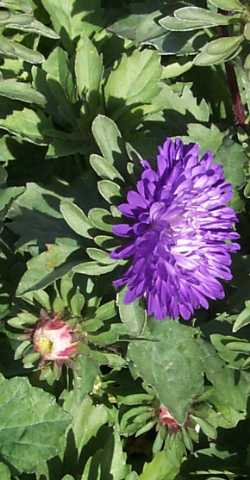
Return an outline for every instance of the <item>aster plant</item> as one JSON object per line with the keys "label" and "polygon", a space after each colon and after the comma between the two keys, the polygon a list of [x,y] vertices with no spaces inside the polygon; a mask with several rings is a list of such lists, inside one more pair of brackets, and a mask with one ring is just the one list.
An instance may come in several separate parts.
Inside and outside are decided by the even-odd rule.
{"label": "aster plant", "polygon": [[249,455],[250,337],[250,140],[250,9],[248,0],[66,0],[0,0],[0,407],[0,480],[195,480],[249,480]]}

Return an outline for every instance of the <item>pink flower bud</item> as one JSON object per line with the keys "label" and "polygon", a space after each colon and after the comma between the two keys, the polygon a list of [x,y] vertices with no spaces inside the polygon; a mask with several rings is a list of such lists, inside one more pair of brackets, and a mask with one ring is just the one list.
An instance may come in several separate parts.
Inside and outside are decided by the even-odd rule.
{"label": "pink flower bud", "polygon": [[163,405],[161,405],[158,413],[159,417],[159,422],[163,425],[167,426],[168,429],[170,433],[176,433],[179,431],[180,427],[176,420],[170,413],[168,409]]}
{"label": "pink flower bud", "polygon": [[43,361],[53,361],[59,363],[63,363],[76,354],[78,342],[75,341],[74,332],[68,324],[57,316],[51,317],[47,316],[41,320],[36,327],[33,333],[33,340],[34,350],[40,353]]}

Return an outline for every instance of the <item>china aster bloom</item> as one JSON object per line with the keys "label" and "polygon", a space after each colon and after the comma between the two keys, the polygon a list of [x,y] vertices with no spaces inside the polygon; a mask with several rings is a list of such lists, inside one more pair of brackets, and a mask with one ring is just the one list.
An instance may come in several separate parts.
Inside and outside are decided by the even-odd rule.
{"label": "china aster bloom", "polygon": [[60,364],[68,360],[76,354],[77,348],[77,343],[74,338],[74,333],[68,324],[57,316],[51,318],[47,316],[38,323],[33,333],[33,340],[34,350],[40,354],[43,361],[54,361]]}
{"label": "china aster bloom", "polygon": [[182,317],[188,320],[196,308],[203,307],[208,309],[208,299],[221,299],[225,296],[221,280],[231,280],[231,254],[240,248],[237,243],[238,235],[234,230],[235,211],[227,205],[232,196],[232,186],[225,180],[222,167],[214,162],[212,152],[207,152],[200,158],[198,144],[184,145],[180,139],[172,140],[168,138],[160,149],[157,158],[157,166],[154,170],[147,161],[142,161],[142,172],[135,189],[128,192],[127,201],[117,207],[126,219],[124,223],[113,226],[113,231],[115,235],[123,238],[121,246],[112,251],[112,259],[130,259],[130,266],[120,278],[114,282],[116,287],[127,286],[124,302],[129,303],[140,297],[146,300],[148,315],[154,315],[158,320],[168,316],[173,318]]}

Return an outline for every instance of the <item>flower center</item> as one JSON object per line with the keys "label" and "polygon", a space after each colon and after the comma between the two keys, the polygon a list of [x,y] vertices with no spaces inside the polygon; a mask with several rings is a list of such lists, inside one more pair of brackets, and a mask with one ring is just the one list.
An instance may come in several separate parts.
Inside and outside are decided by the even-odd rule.
{"label": "flower center", "polygon": [[43,336],[38,340],[37,345],[39,352],[40,350],[41,355],[45,356],[51,353],[53,348],[53,343],[50,339],[45,336]]}

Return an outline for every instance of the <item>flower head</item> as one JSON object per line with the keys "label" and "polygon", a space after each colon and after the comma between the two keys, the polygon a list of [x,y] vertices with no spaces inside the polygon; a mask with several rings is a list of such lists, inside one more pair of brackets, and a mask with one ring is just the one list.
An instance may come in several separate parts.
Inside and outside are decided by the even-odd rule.
{"label": "flower head", "polygon": [[47,316],[40,321],[33,332],[33,340],[34,350],[40,354],[43,361],[54,361],[60,363],[67,361],[75,355],[77,351],[77,343],[74,338],[74,333],[68,324],[63,320],[55,316],[51,318]]}
{"label": "flower head", "polygon": [[219,280],[231,280],[231,253],[239,249],[239,245],[234,241],[239,237],[233,228],[236,218],[234,210],[227,205],[232,196],[232,186],[225,181],[222,167],[214,163],[212,153],[206,152],[201,159],[199,155],[199,145],[195,144],[184,145],[180,139],[173,141],[168,138],[159,150],[156,170],[153,169],[147,161],[142,161],[142,174],[136,185],[136,189],[128,192],[127,202],[119,205],[119,209],[126,218],[126,223],[113,226],[113,233],[126,241],[112,252],[113,259],[124,259],[131,258],[131,263],[127,271],[115,283],[115,287],[128,286],[124,301],[129,303],[142,296],[146,301],[148,314],[160,319],[169,316],[173,318],[180,316],[188,320],[196,308],[202,307],[208,308],[208,299],[222,299],[225,291]]}

